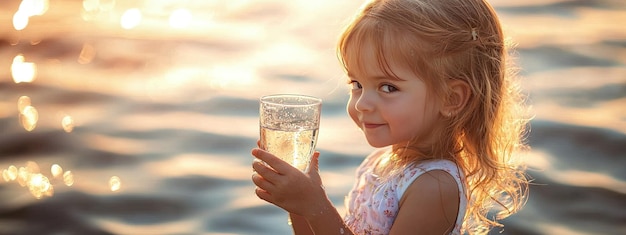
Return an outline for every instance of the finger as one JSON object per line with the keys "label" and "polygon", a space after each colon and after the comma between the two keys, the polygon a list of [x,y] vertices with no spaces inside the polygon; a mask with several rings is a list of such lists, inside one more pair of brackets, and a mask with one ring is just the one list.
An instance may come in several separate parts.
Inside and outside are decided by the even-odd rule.
{"label": "finger", "polygon": [[255,193],[259,198],[268,202],[273,203],[272,200],[271,194],[265,190],[261,188],[257,187],[255,189]]}
{"label": "finger", "polygon": [[320,153],[316,151],[313,155],[309,166],[309,172],[318,172],[319,170],[319,157]]}
{"label": "finger", "polygon": [[261,147],[261,143],[260,140],[257,140],[257,147],[261,148],[259,147]]}
{"label": "finger", "polygon": [[315,152],[312,157],[309,168],[307,173],[310,178],[321,185],[322,184],[321,179],[319,172],[319,152]]}
{"label": "finger", "polygon": [[276,182],[280,176],[281,175],[266,165],[265,163],[258,159],[255,159],[252,164],[252,167],[255,172],[260,176],[270,183],[274,184],[274,182]]}
{"label": "finger", "polygon": [[272,168],[279,174],[283,174],[290,171],[294,169],[297,170],[292,166],[288,163],[272,154],[266,151],[259,148],[256,148],[252,150],[252,155],[256,157],[258,159],[264,162]]}
{"label": "finger", "polygon": [[273,186],[273,184],[257,173],[253,173],[251,177],[254,184],[258,187],[265,190],[266,191],[271,190],[271,189]]}

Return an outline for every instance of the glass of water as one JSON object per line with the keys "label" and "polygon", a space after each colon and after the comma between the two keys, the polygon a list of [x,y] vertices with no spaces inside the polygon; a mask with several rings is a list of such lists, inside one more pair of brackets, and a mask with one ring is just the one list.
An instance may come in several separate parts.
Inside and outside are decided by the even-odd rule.
{"label": "glass of water", "polygon": [[273,154],[304,172],[308,169],[312,157],[315,150],[319,128],[321,109],[321,99],[309,96],[288,94],[278,94],[260,97],[260,140],[261,148]]}

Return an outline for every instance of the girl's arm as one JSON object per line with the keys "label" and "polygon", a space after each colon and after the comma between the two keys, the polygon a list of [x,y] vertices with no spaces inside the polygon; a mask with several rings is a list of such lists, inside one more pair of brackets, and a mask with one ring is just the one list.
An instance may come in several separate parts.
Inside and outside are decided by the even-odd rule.
{"label": "girl's arm", "polygon": [[295,235],[314,235],[309,225],[309,224],[304,217],[297,215],[298,214],[289,213],[290,218],[293,231]]}
{"label": "girl's arm", "polygon": [[452,231],[456,223],[462,223],[462,221],[456,221],[460,201],[458,187],[456,182],[450,174],[442,170],[434,170],[425,173],[415,179],[415,181],[409,186],[400,200],[398,214],[390,231],[389,235],[402,234],[431,234],[435,235],[448,234]]}
{"label": "girl's arm", "polygon": [[318,213],[311,214],[308,216],[306,218],[314,234],[335,235],[352,235],[354,234],[345,224],[341,216],[331,202],[327,200],[328,204],[326,206],[320,207]]}

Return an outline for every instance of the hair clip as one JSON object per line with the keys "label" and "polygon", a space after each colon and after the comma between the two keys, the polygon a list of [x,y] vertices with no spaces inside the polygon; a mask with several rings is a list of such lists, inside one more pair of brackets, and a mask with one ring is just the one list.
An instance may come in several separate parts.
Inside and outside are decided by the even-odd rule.
{"label": "hair clip", "polygon": [[477,40],[478,36],[476,29],[477,28],[472,28],[471,31],[472,36],[472,40],[475,40],[473,41]]}

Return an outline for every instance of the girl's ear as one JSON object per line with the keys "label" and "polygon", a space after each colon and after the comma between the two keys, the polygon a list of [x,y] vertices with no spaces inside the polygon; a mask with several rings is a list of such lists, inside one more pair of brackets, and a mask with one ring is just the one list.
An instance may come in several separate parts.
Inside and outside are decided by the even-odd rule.
{"label": "girl's ear", "polygon": [[469,85],[464,81],[456,79],[449,81],[450,91],[446,99],[440,112],[445,117],[449,117],[453,116],[459,112],[464,108],[468,101],[471,94],[471,90]]}

